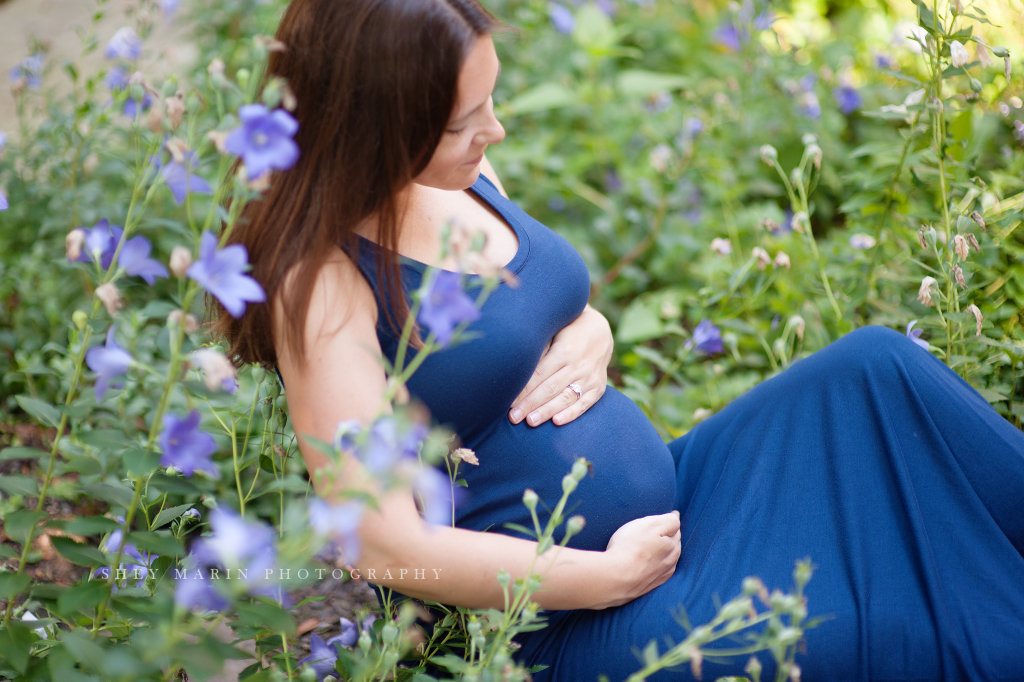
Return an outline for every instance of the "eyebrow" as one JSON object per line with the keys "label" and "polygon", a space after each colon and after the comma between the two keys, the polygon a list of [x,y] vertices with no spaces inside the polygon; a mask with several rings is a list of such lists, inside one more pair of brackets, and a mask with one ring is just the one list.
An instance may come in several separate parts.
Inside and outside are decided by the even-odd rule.
{"label": "eyebrow", "polygon": [[[469,117],[477,111],[487,103],[485,102],[479,105],[471,111],[462,116],[455,120],[451,121],[449,125],[456,124],[464,120]],[[500,78],[502,65],[499,60],[499,67],[495,82],[495,89]]]}

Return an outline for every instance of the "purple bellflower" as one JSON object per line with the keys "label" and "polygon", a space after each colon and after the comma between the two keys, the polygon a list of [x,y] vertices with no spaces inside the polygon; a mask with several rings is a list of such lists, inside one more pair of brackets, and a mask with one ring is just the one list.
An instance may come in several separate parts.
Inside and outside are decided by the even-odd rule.
{"label": "purple bellflower", "polygon": [[845,115],[849,115],[863,106],[863,97],[856,89],[848,85],[843,85],[833,90],[833,96],[838,104],[840,109]]}
{"label": "purple bellflower", "polygon": [[164,266],[148,256],[151,250],[151,244],[143,236],[136,236],[125,243],[118,257],[118,263],[128,275],[139,276],[149,284],[153,285],[156,277],[168,278],[168,272]]}
{"label": "purple bellflower", "polygon": [[[428,524],[439,525],[450,525],[452,521],[453,506],[456,502],[453,498],[453,487],[448,476],[433,466],[423,465],[413,482],[413,489],[421,498],[423,507],[422,511],[424,519]],[[462,490],[461,486],[458,491]]]}
{"label": "purple bellflower", "polygon": [[576,23],[575,17],[572,11],[563,5],[559,4],[552,4],[549,10],[550,19],[552,24],[557,31],[567,35],[573,33]]}
{"label": "purple bellflower", "polygon": [[286,111],[282,109],[271,111],[263,104],[243,105],[239,110],[241,125],[230,132],[225,141],[225,147],[227,151],[243,159],[249,180],[254,180],[272,169],[287,170],[295,164],[299,156],[299,148],[293,138],[298,129],[298,122]]}
{"label": "purple bellflower", "polygon": [[169,413],[164,420],[164,427],[159,438],[160,447],[163,453],[160,460],[160,466],[174,466],[186,476],[192,476],[195,470],[203,470],[215,477],[220,476],[210,457],[217,451],[216,443],[212,437],[198,428],[200,417],[199,411],[193,410],[183,419]]}
{"label": "purple bellflower", "polygon": [[[125,69],[120,66],[114,66],[108,72],[105,80],[108,88],[115,94],[129,87],[129,75]],[[122,111],[124,115],[131,119],[135,119],[140,112],[148,109],[154,101],[152,96],[148,91],[144,91],[143,98],[140,102],[129,96],[124,105]]]}
{"label": "purple bellflower", "polygon": [[111,226],[106,219],[100,219],[92,229],[76,228],[85,231],[85,236],[81,253],[76,260],[82,262],[99,262],[101,268],[105,270],[110,268],[118,244],[123,234],[123,230],[118,226]]}
{"label": "purple bellflower", "polygon": [[[131,543],[126,543],[122,549],[122,559],[134,560],[119,564],[119,568],[136,579],[134,584],[139,585],[143,584],[154,562],[159,556],[148,552],[141,552]],[[119,529],[112,532],[100,548],[103,552],[115,553],[123,538],[123,531]],[[109,576],[109,567],[101,567],[95,571],[94,575],[100,575],[105,578]],[[117,522],[125,523],[124,517],[117,517]]]}
{"label": "purple bellflower", "polygon": [[101,401],[108,388],[123,388],[124,382],[113,383],[115,379],[127,373],[132,363],[132,356],[115,342],[116,325],[112,325],[107,332],[105,345],[91,348],[86,352],[85,360],[88,367],[98,375],[94,388],[94,394],[97,402]]}
{"label": "purple bellflower", "polygon": [[688,346],[693,345],[700,351],[707,354],[720,353],[724,350],[720,329],[715,326],[710,320],[702,319],[693,332],[692,339],[686,343]]}
{"label": "purple bellflower", "polygon": [[271,596],[277,594],[272,586],[260,586],[266,579],[268,569],[272,569],[276,560],[273,529],[261,522],[251,522],[222,507],[216,507],[210,512],[209,519],[213,534],[198,540],[195,544],[192,552],[185,560],[184,579],[178,578],[175,587],[175,603],[186,608],[199,607],[206,610],[219,610],[229,603],[215,590],[216,576],[211,569],[216,569],[223,574],[225,570],[238,571],[231,581],[243,580],[250,593]]}
{"label": "purple bellflower", "polygon": [[159,159],[154,159],[154,165],[158,168],[165,183],[170,190],[177,205],[181,205],[185,200],[189,192],[201,194],[212,194],[212,190],[208,183],[201,177],[193,172],[198,163],[197,155],[193,152],[187,150],[184,154],[184,163],[179,163],[172,159],[170,163],[163,167]]}
{"label": "purple bellflower", "polygon": [[135,61],[141,56],[142,41],[133,29],[129,27],[123,27],[117,31],[108,43],[105,49],[104,54],[105,58],[110,59],[123,59],[129,61]]}
{"label": "purple bellflower", "polygon": [[7,134],[1,131],[0,132],[0,152],[2,152],[6,142]]}
{"label": "purple bellflower", "polygon": [[312,528],[317,535],[330,538],[340,543],[341,549],[348,563],[354,563],[358,560],[361,548],[357,532],[360,524],[363,510],[363,505],[355,500],[337,505],[332,505],[319,498],[310,498],[308,505],[309,520]]}
{"label": "purple bellflower", "polygon": [[337,647],[340,643],[342,635],[329,639],[326,643],[318,634],[314,633],[310,636],[311,653],[298,662],[299,667],[309,665],[313,671],[317,682],[321,682],[328,676],[336,676],[336,663],[338,656]]}
{"label": "purple bellflower", "polygon": [[42,53],[36,53],[22,60],[16,64],[10,72],[9,77],[9,81],[14,82],[22,78],[29,89],[36,90],[40,87],[42,81],[41,78],[45,62]]}
{"label": "purple bellflower", "polygon": [[455,327],[464,322],[471,322],[479,319],[480,313],[473,301],[463,290],[461,284],[461,276],[457,273],[439,269],[433,276],[427,291],[423,298],[418,321],[432,331],[441,347],[447,347],[451,340]]}
{"label": "purple bellflower", "polygon": [[917,322],[917,320],[913,320],[909,322],[906,331],[906,336],[917,345],[929,351],[929,345],[927,341],[920,339],[922,333],[922,329],[912,329]]}
{"label": "purple bellflower", "polygon": [[7,199],[4,194],[0,191],[0,211],[7,210],[9,207],[9,203]]}
{"label": "purple bellflower", "polygon": [[401,428],[398,420],[394,416],[386,415],[380,417],[372,424],[364,438],[360,438],[363,428],[357,420],[347,420],[339,423],[335,433],[334,446],[340,450],[353,451],[359,460],[375,475],[379,475],[389,470],[403,458],[413,459],[417,457],[420,445],[426,437],[429,431],[426,425],[416,422]]}
{"label": "purple bellflower", "polygon": [[234,244],[219,250],[217,238],[210,232],[206,231],[201,236],[199,258],[187,269],[187,276],[199,283],[205,290],[216,298],[233,317],[238,318],[244,314],[247,302],[262,302],[266,300],[265,292],[256,280],[242,272],[248,267],[248,255],[244,245]]}

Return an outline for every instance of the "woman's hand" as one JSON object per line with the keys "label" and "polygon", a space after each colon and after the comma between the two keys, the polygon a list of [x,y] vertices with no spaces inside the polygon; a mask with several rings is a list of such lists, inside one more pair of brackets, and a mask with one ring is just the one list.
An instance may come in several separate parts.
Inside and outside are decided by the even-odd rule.
{"label": "woman's hand", "polygon": [[598,609],[625,604],[657,587],[665,582],[674,574],[681,550],[681,536],[679,512],[675,510],[666,514],[647,516],[636,519],[621,526],[610,538],[605,553],[608,564],[608,575],[613,576],[619,583],[610,590],[607,603],[597,605]]}
{"label": "woman's hand", "polygon": [[[605,318],[588,304],[580,316],[564,328],[553,338],[530,380],[511,406],[508,419],[516,425],[525,418],[529,426],[537,426],[550,419],[557,425],[562,425],[575,419],[601,398],[607,386],[607,367],[612,354],[613,340],[609,324]],[[578,384],[582,393],[579,398],[569,386],[570,382]]]}

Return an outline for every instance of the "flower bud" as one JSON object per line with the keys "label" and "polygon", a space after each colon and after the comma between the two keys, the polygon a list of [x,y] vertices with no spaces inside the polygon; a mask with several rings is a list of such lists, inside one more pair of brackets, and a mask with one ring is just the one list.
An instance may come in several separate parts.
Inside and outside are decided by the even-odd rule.
{"label": "flower bud", "polygon": [[215,498],[207,494],[203,494],[200,499],[201,503],[206,507],[212,509],[218,507],[217,502]]}
{"label": "flower bud", "polygon": [[812,133],[806,133],[801,137],[802,143],[805,147],[813,145],[817,143],[818,139],[816,135]]}
{"label": "flower bud", "polygon": [[571,474],[576,481],[581,481],[586,476],[589,471],[588,463],[584,458],[579,458],[574,463],[571,470]]}
{"label": "flower bud", "polygon": [[392,623],[388,623],[381,629],[381,638],[384,643],[388,645],[392,644],[398,636],[398,628]]}
{"label": "flower bud", "polygon": [[531,511],[535,510],[539,499],[537,493],[533,490],[528,488],[524,492],[522,499],[525,506]]}
{"label": "flower bud", "polygon": [[811,144],[805,148],[804,154],[812,161],[816,169],[820,170],[823,157],[823,153],[820,147],[816,144]]}
{"label": "flower bud", "polygon": [[249,70],[244,68],[240,68],[235,74],[236,80],[240,87],[244,89],[247,87],[248,81],[251,74]]}
{"label": "flower bud", "polygon": [[778,155],[777,150],[771,145],[765,144],[760,149],[761,160],[768,165],[774,167],[777,161]]}
{"label": "flower bud", "polygon": [[577,480],[570,474],[568,474],[563,477],[562,482],[562,489],[564,494],[571,494],[576,488],[578,484]]}
{"label": "flower bud", "polygon": [[982,92],[983,87],[981,82],[978,79],[971,77],[969,83],[971,89],[974,93],[978,93]]}
{"label": "flower bud", "polygon": [[137,102],[143,101],[145,94],[145,88],[141,85],[132,85],[130,89],[130,97]]}
{"label": "flower bud", "polygon": [[113,316],[123,305],[119,290],[111,281],[101,285],[95,290],[95,294],[103,304],[109,314]]}
{"label": "flower bud", "polygon": [[756,656],[751,656],[743,670],[750,675],[752,679],[758,679],[762,671],[762,665]]}
{"label": "flower bud", "polygon": [[792,169],[790,176],[790,180],[793,185],[798,185],[802,184],[804,179],[803,172],[799,167]]}
{"label": "flower bud", "polygon": [[88,314],[81,310],[76,310],[71,317],[75,327],[79,330],[83,332],[88,322]]}
{"label": "flower bud", "polygon": [[192,264],[192,251],[181,245],[173,247],[169,261],[169,268],[176,278],[185,278],[187,271]]}
{"label": "flower bud", "polygon": [[66,248],[66,254],[68,261],[76,261],[81,255],[81,251],[85,238],[86,234],[84,230],[77,228],[67,233],[65,242]]}
{"label": "flower bud", "polygon": [[503,590],[507,590],[510,582],[510,574],[506,571],[504,569],[500,569],[497,575],[497,580],[499,584],[503,589]]}
{"label": "flower bud", "polygon": [[363,653],[364,655],[368,655],[370,649],[372,645],[372,641],[371,637],[365,629],[360,635],[358,641],[358,645]]}
{"label": "flower bud", "polygon": [[928,228],[924,230],[924,238],[927,244],[927,248],[934,248],[938,238],[937,232],[934,228],[929,226]]}
{"label": "flower bud", "polygon": [[467,623],[466,627],[467,631],[470,636],[475,636],[479,634],[481,630],[481,625],[479,621],[474,618],[476,617],[471,617],[472,619]]}
{"label": "flower bud", "polygon": [[793,327],[799,340],[803,340],[806,324],[804,319],[799,315],[794,315],[789,319],[788,325]]}
{"label": "flower bud", "polygon": [[927,249],[927,244],[925,240],[925,228],[922,224],[918,229],[918,235],[919,243],[922,249]]}
{"label": "flower bud", "polygon": [[568,519],[566,527],[566,536],[571,537],[576,535],[582,531],[585,525],[585,518],[581,515],[574,515]]}

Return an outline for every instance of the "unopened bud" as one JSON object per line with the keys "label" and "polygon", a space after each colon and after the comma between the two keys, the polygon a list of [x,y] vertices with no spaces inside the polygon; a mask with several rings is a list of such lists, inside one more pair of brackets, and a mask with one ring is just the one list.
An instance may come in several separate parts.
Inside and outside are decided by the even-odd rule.
{"label": "unopened bud", "polygon": [[191,250],[183,246],[178,245],[172,249],[169,261],[169,268],[176,278],[185,278],[188,270],[193,262]]}
{"label": "unopened bud", "polygon": [[68,261],[76,261],[81,255],[81,251],[85,238],[85,231],[77,228],[66,234],[66,254]]}
{"label": "unopened bud", "polygon": [[584,459],[580,458],[575,461],[571,470],[571,474],[576,481],[581,481],[587,474],[589,470],[588,464]]}
{"label": "unopened bud", "polygon": [[762,665],[758,659],[754,656],[751,656],[743,670],[754,679],[758,679],[760,677],[762,670]]}
{"label": "unopened bud", "polygon": [[222,75],[225,71],[225,65],[223,61],[219,58],[215,58],[208,64],[207,70],[210,75],[220,74]]}
{"label": "unopened bud", "polygon": [[533,490],[528,488],[524,492],[522,499],[525,506],[531,511],[535,510],[539,499],[537,493]]}
{"label": "unopened bud", "polygon": [[810,144],[805,149],[805,154],[813,163],[816,169],[820,170],[823,157],[823,153],[820,147],[816,144]]}
{"label": "unopened bud", "polygon": [[113,316],[123,305],[119,290],[111,281],[101,285],[95,290],[95,294],[103,304],[109,314]]}
{"label": "unopened bud", "polygon": [[790,176],[790,180],[793,185],[799,185],[803,183],[803,171],[799,167],[792,169]]}
{"label": "unopened bud", "polygon": [[563,477],[562,482],[562,489],[564,494],[571,494],[577,488],[578,482],[571,474],[568,474]]}
{"label": "unopened bud", "polygon": [[978,93],[982,92],[983,86],[981,82],[978,79],[971,77],[969,83],[971,89],[974,93]]}
{"label": "unopened bud", "polygon": [[398,629],[393,623],[388,623],[381,628],[381,638],[384,643],[388,645],[392,644],[398,636]]}
{"label": "unopened bud", "polygon": [[570,537],[577,535],[578,533],[582,531],[585,525],[585,518],[581,515],[574,515],[568,519],[566,529],[566,535]]}
{"label": "unopened bud", "polygon": [[79,330],[83,332],[88,322],[88,314],[81,310],[76,310],[71,317],[75,327]]}
{"label": "unopened bud", "polygon": [[803,340],[806,324],[804,319],[799,315],[795,315],[790,318],[789,323],[794,329],[799,340]]}
{"label": "unopened bud", "polygon": [[760,149],[761,160],[768,165],[773,166],[776,164],[778,156],[777,150],[771,145],[765,144]]}

